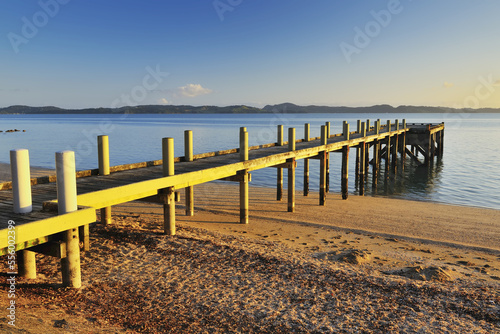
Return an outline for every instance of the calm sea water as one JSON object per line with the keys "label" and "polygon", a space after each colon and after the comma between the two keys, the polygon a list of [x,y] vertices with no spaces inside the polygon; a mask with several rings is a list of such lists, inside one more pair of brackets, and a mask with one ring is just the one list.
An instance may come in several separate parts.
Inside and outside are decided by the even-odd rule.
{"label": "calm sea water", "polygon": [[[378,181],[378,187],[373,191],[371,174],[368,175],[368,194],[418,200],[500,209],[500,152],[498,148],[500,141],[500,114],[274,114],[257,114],[235,115],[210,114],[206,115],[0,115],[0,130],[17,128],[27,132],[0,133],[0,162],[9,163],[9,150],[17,148],[29,148],[31,165],[54,169],[54,153],[63,150],[75,150],[77,170],[97,168],[97,135],[108,134],[110,141],[110,160],[113,165],[161,159],[161,137],[171,137],[175,139],[176,156],[183,156],[183,130],[193,130],[195,154],[238,147],[239,126],[246,126],[249,133],[249,144],[253,145],[276,142],[276,126],[282,123],[285,127],[297,127],[297,138],[302,138],[304,123],[311,123],[311,136],[319,136],[320,126],[327,121],[332,122],[332,133],[341,132],[342,121],[346,119],[354,130],[357,119],[381,119],[383,124],[389,119],[406,119],[408,123],[416,122],[435,123],[445,122],[445,147],[443,159],[429,167],[417,167],[408,159],[404,173],[387,177],[382,173]],[[270,168],[252,173],[252,184],[260,186],[275,186],[276,170]],[[340,192],[340,155],[333,154],[331,165],[331,191]],[[319,166],[317,161],[311,159],[311,190],[318,190]],[[300,160],[297,172],[297,189],[302,189],[302,164]],[[349,188],[351,193],[356,193],[355,179],[351,173]],[[354,168],[355,150],[351,150],[350,169]]]}

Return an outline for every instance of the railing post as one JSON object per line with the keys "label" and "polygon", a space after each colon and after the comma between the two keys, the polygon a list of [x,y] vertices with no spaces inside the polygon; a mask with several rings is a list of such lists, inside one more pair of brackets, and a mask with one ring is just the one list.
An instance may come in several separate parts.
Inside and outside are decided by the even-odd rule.
{"label": "railing post", "polygon": [[[330,156],[327,152],[326,157],[326,163],[325,161],[326,167],[326,171],[325,186],[325,190],[327,194],[329,192],[330,178],[330,165],[329,158]],[[331,122],[327,122],[325,123],[326,129],[326,136],[327,142],[331,135]]]}
{"label": "railing post", "polygon": [[31,191],[30,170],[29,153],[27,149],[16,149],[10,151],[10,160],[12,181],[13,201],[13,212],[22,214],[32,212],[32,196]]}
{"label": "railing post", "polygon": [[[283,197],[283,169],[278,167],[277,170],[277,201],[281,201]],[[283,146],[284,143],[283,138],[283,125],[278,125],[277,128],[277,146]]]}
{"label": "railing post", "polygon": [[[308,196],[309,194],[309,186],[310,162],[308,158],[304,158],[304,168],[303,189],[303,196]],[[304,141],[309,143],[310,139],[310,125],[311,124],[307,123],[304,126]]]}
{"label": "railing post", "polygon": [[[160,191],[160,195],[163,202],[164,224],[164,235],[176,235],[176,225],[175,202],[175,190],[173,187],[169,187]],[[163,176],[166,177],[175,175],[174,154],[174,138],[169,137],[165,138],[162,138],[162,144]]]}
{"label": "railing post", "polygon": [[240,161],[247,161],[248,159],[248,133],[246,129],[246,127],[241,127],[240,130],[240,136],[239,141],[240,145],[239,149],[240,157]]}
{"label": "railing post", "polygon": [[[288,212],[295,212],[295,158],[291,158],[286,160],[289,164],[288,171]],[[288,151],[295,151],[296,146],[295,143],[295,128],[288,128]]]}
{"label": "railing post", "polygon": [[[242,170],[240,174],[242,178],[240,182],[240,224],[248,224],[249,218],[249,174],[247,170]],[[245,127],[241,127],[240,130],[240,161],[248,161],[248,133]]]}
{"label": "railing post", "polygon": [[[24,214],[32,211],[32,200],[30,174],[29,151],[26,149],[16,149],[10,151],[10,161],[12,185],[13,197],[13,209],[14,213]],[[27,250],[23,250],[18,252],[17,253],[18,269],[20,277],[35,279],[36,277],[36,263],[35,252]]]}
{"label": "railing post", "polygon": [[[185,130],[184,137],[185,149],[185,153],[184,157],[186,162],[193,162],[193,132],[190,130]],[[186,216],[194,216],[194,190],[193,186],[185,187],[185,212]]]}
{"label": "railing post", "polygon": [[[57,195],[58,193],[58,212],[60,215],[72,212],[77,210],[77,199],[75,159],[75,155],[73,151],[56,152]],[[62,232],[64,241],[66,245],[66,256],[61,259],[61,265],[63,285],[74,288],[81,288],[80,252],[78,228],[75,228]]]}
{"label": "railing post", "polygon": [[[107,135],[99,135],[98,138],[98,157],[99,175],[105,176],[110,174],[109,151],[109,139]],[[100,208],[101,218],[101,223],[105,224],[109,224],[112,222],[111,213],[111,207],[106,207],[101,209]],[[85,231],[80,230],[80,235]]]}

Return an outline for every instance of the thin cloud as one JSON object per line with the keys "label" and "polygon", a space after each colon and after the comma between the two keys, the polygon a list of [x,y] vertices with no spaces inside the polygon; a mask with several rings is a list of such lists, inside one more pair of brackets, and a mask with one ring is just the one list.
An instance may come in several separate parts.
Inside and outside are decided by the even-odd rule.
{"label": "thin cloud", "polygon": [[454,86],[454,85],[453,83],[445,82],[444,81],[443,87],[446,88],[450,88]]}
{"label": "thin cloud", "polygon": [[500,86],[500,80],[498,80],[492,85],[495,86]]}
{"label": "thin cloud", "polygon": [[159,100],[159,103],[162,104],[169,104],[169,101],[165,98],[163,98]]}
{"label": "thin cloud", "polygon": [[212,90],[207,88],[202,87],[200,84],[187,84],[186,86],[178,87],[176,91],[175,95],[179,96],[190,97],[194,97],[202,95],[204,95],[212,93]]}

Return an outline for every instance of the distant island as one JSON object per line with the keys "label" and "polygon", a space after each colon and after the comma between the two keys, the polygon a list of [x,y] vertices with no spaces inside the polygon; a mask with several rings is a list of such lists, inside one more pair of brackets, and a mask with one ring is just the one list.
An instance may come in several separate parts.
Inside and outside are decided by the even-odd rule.
{"label": "distant island", "polygon": [[0,108],[0,114],[209,114],[213,113],[230,114],[271,113],[382,113],[491,113],[500,113],[500,108],[459,109],[455,108],[441,107],[417,106],[401,106],[395,107],[385,104],[366,107],[324,106],[308,105],[310,106],[301,106],[290,103],[281,103],[283,104],[267,105],[262,108],[252,107],[244,105],[220,106],[202,106],[180,105],[152,105],[126,106],[118,108],[96,108],[74,109],[65,109],[52,106],[38,107],[34,107],[18,105],[2,108]]}

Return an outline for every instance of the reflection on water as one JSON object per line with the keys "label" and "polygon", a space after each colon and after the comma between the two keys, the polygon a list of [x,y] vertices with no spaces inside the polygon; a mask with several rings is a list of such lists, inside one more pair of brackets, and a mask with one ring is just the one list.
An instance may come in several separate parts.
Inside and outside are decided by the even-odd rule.
{"label": "reflection on water", "polygon": [[[418,165],[412,160],[407,158],[404,166],[404,170],[400,167],[396,173],[389,171],[382,170],[378,176],[375,189],[373,186],[373,175],[371,171],[368,176],[367,184],[372,186],[367,186],[367,194],[372,195],[380,195],[419,200],[428,199],[436,191],[436,187],[440,184],[440,175],[444,167],[442,159],[438,159],[429,165]],[[398,161],[399,165],[402,162]]]}

